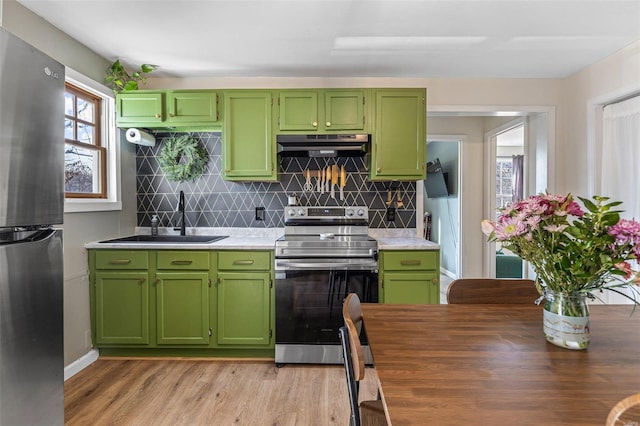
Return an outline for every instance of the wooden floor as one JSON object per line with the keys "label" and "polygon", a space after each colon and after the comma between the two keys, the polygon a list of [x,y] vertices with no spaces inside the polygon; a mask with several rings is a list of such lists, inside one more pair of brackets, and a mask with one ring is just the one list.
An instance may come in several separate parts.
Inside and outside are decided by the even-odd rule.
{"label": "wooden floor", "polygon": [[[244,362],[212,360],[123,359],[101,359],[65,382],[65,425],[269,425],[347,425],[349,420],[349,406],[343,366],[289,365],[277,368],[273,362]],[[361,399],[376,399],[375,371],[367,368],[366,379],[361,386]]]}

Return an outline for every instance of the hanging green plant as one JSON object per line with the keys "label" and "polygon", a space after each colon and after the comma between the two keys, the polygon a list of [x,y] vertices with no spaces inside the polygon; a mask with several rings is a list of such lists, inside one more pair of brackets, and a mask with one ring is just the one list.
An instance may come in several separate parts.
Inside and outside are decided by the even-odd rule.
{"label": "hanging green plant", "polygon": [[199,141],[193,138],[188,134],[181,134],[183,135],[167,137],[162,140],[163,145],[158,160],[161,168],[168,180],[181,182],[188,181],[193,181],[204,173],[208,159],[208,155],[206,150]]}
{"label": "hanging green plant", "polygon": [[143,74],[149,74],[159,66],[150,64],[142,64],[137,71],[136,69],[130,74],[118,59],[109,66],[106,72],[106,76],[105,81],[107,85],[111,86],[114,94],[126,91],[137,90],[139,89],[139,84],[146,84],[147,77]]}

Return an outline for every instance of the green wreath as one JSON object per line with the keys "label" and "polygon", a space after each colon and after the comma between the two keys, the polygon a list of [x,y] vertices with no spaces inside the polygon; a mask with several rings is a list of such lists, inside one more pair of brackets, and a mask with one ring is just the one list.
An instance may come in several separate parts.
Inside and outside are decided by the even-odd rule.
{"label": "green wreath", "polygon": [[198,141],[187,134],[178,136],[174,136],[163,139],[163,146],[158,160],[161,168],[168,180],[181,182],[188,181],[194,181],[204,173],[208,159],[207,151]]}

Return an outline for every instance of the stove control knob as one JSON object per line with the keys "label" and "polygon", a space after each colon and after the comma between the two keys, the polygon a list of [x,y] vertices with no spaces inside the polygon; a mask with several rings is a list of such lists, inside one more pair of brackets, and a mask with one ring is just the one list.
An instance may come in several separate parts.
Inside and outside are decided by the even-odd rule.
{"label": "stove control knob", "polygon": [[301,209],[297,209],[299,210],[297,212],[299,216],[304,216],[305,214],[305,210]]}
{"label": "stove control knob", "polygon": [[294,216],[295,214],[296,213],[294,209],[289,209],[287,212],[288,215],[290,216]]}
{"label": "stove control knob", "polygon": [[345,212],[345,213],[347,217],[351,217],[355,214],[354,213],[353,209],[349,208],[347,208]]}
{"label": "stove control knob", "polygon": [[361,217],[363,217],[365,213],[364,209],[358,209],[357,211],[357,215]]}

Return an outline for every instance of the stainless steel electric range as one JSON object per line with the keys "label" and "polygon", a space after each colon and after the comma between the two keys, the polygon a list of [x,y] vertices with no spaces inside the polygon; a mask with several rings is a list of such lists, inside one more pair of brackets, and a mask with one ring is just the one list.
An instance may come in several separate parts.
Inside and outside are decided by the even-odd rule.
{"label": "stainless steel electric range", "polygon": [[[378,254],[377,241],[368,235],[368,209],[364,207],[306,207],[297,206],[284,208],[285,233],[275,244],[276,303],[275,364],[297,363],[342,364],[338,328],[343,325],[342,310],[343,300],[349,292],[357,293],[363,303],[378,303]],[[371,362],[365,333],[360,332],[366,361]]]}

